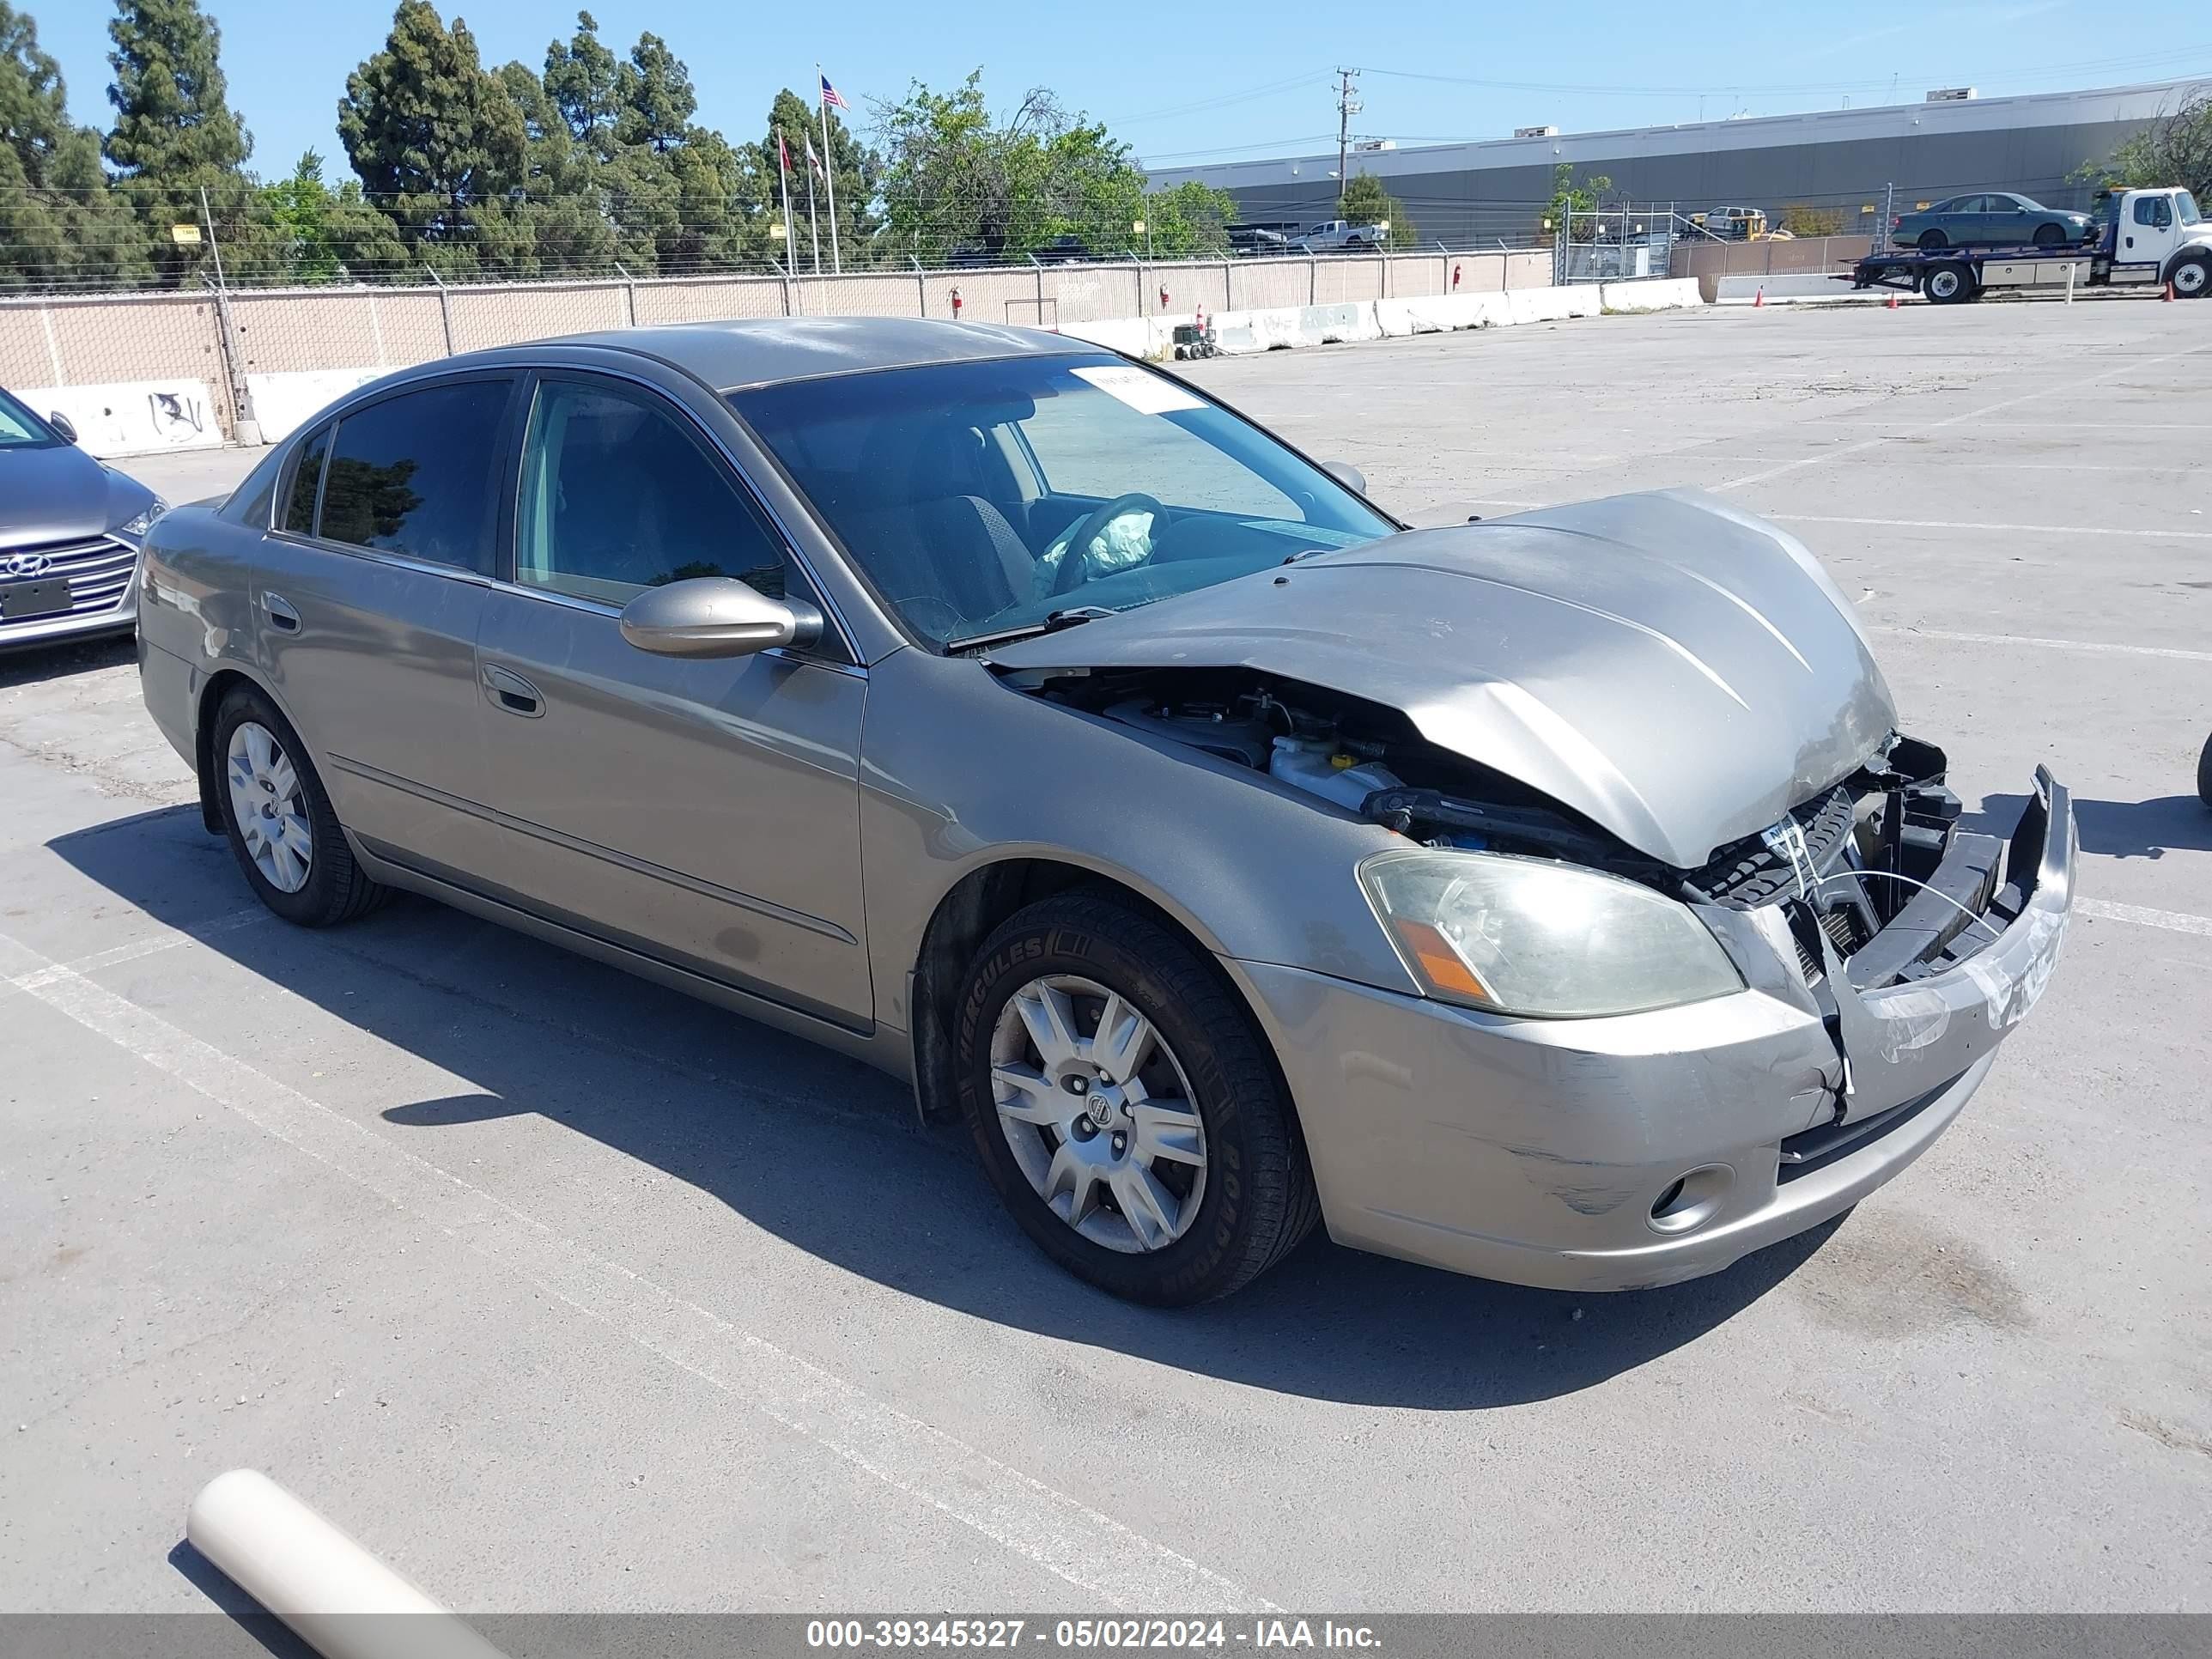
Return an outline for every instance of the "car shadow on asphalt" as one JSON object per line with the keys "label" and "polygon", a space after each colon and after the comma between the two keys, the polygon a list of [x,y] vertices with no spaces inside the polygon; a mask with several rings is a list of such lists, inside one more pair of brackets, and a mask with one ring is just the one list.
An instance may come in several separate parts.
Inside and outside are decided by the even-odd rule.
{"label": "car shadow on asphalt", "polygon": [[0,654],[0,690],[60,679],[79,673],[125,665],[135,660],[136,643],[131,633],[100,636],[94,639],[13,649]]}
{"label": "car shadow on asphalt", "polygon": [[82,874],[253,975],[472,1085],[442,1097],[392,1100],[373,1128],[436,1164],[443,1130],[533,1113],[684,1182],[816,1257],[889,1287],[992,1322],[1269,1389],[1331,1401],[1440,1410],[1483,1409],[1569,1395],[1656,1359],[1715,1329],[1787,1278],[1835,1231],[1832,1222],[1689,1284],[1622,1295],[1557,1293],[1481,1281],[1341,1249],[1318,1233],[1265,1278],[1226,1301],[1182,1312],[1134,1308],[1071,1279],[1031,1249],[985,1184],[961,1129],[919,1127],[909,1090],[854,1060],[435,903],[404,897],[353,926],[315,933],[259,918],[226,844],[203,832],[195,808],[177,806],[57,837],[50,847]]}
{"label": "car shadow on asphalt", "polygon": [[[2122,858],[2160,859],[2170,851],[2212,851],[2212,812],[2197,794],[2193,793],[2150,798],[2133,802],[2073,797],[2081,851]],[[2028,799],[2016,793],[1985,795],[1978,810],[1960,815],[1960,829],[2009,837]]]}

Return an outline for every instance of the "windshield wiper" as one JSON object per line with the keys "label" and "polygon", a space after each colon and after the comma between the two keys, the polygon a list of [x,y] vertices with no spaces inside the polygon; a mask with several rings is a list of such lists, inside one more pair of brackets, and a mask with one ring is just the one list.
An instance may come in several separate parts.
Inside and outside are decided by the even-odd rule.
{"label": "windshield wiper", "polygon": [[1097,605],[1077,605],[1050,611],[1042,622],[1012,629],[948,641],[946,651],[961,651],[1042,635],[1116,614],[1112,609]]}

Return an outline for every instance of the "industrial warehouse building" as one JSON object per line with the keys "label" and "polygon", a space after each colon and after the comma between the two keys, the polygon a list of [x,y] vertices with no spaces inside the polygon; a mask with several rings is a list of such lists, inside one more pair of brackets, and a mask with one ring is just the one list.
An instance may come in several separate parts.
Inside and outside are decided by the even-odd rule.
{"label": "industrial warehouse building", "polygon": [[[1928,101],[1574,135],[1548,131],[1487,142],[1354,151],[1348,170],[1375,174],[1402,204],[1424,240],[1528,241],[1538,236],[1559,165],[1571,165],[1577,178],[1609,177],[1608,201],[1696,212],[1726,204],[1762,208],[1778,228],[1791,213],[1802,228],[1848,235],[1874,232],[1891,185],[1899,210],[1942,197],[1979,190],[2019,191],[2055,206],[2086,206],[2091,190],[2071,178],[2162,114],[2173,112],[2212,82],[2179,80],[2114,88],[2007,97],[1930,94]],[[1334,216],[1338,154],[1321,155],[1158,170],[1151,176],[1156,188],[1194,179],[1231,191],[1248,222],[1306,222]]]}

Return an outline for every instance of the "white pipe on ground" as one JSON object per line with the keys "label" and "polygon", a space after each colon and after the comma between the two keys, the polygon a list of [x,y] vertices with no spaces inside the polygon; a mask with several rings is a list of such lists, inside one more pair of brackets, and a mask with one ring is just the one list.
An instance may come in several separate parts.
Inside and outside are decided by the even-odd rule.
{"label": "white pipe on ground", "polygon": [[258,1471],[238,1469],[219,1475],[201,1490],[189,1507],[185,1536],[197,1550],[325,1659],[503,1659],[483,1637],[283,1487]]}

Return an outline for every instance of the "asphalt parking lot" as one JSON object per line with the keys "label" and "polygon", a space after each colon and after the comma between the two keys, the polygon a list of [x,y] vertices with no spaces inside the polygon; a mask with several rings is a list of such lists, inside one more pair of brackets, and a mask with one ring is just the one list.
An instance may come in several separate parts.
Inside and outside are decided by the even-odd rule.
{"label": "asphalt parking lot", "polygon": [[[2212,307],[2134,302],[1706,311],[1316,349],[1190,366],[1193,376],[1320,455],[1361,466],[1376,498],[1424,522],[1642,488],[1695,483],[1781,520],[1820,555],[1872,626],[1910,730],[1948,746],[1970,817],[2009,823],[2039,760],[2075,792],[2085,895],[2052,986],[1959,1124],[1919,1163],[1842,1221],[1689,1285],[1607,1298],[1507,1289],[1348,1253],[1320,1238],[1233,1301],[1183,1315],[1127,1308],[1069,1280],[1025,1245],[951,1133],[918,1132],[902,1089],[802,1043],[423,902],[317,935],[267,919],[195,811],[188,775],[143,714],[127,647],[0,659],[0,1610],[175,1610],[207,1605],[173,1555],[190,1494],[233,1466],[269,1471],[449,1605],[464,1609],[1103,1609],[2212,1610],[2212,1141],[2203,1108],[2212,1064],[2212,821],[2193,784],[2212,709]],[[226,485],[252,458],[232,453],[134,467],[173,498]]]}

